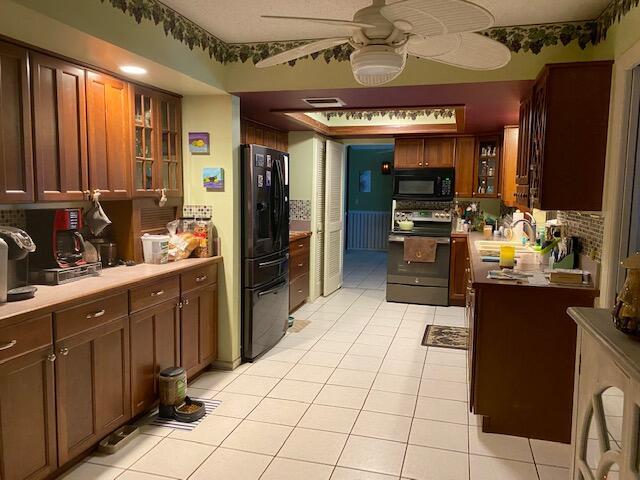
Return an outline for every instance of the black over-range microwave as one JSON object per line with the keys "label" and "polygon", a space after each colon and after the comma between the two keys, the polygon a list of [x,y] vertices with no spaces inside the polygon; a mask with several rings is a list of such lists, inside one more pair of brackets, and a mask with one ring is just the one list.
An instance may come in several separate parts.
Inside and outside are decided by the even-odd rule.
{"label": "black over-range microwave", "polygon": [[394,187],[393,198],[397,200],[416,200],[439,201],[450,201],[454,199],[455,185],[455,172],[454,168],[423,168],[419,169],[409,169],[395,170],[393,179]]}

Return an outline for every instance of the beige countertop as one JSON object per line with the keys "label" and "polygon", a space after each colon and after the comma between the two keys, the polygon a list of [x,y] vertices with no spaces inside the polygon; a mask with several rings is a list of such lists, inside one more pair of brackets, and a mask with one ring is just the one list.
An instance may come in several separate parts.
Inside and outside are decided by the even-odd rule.
{"label": "beige countertop", "polygon": [[[475,242],[479,240],[485,240],[482,232],[458,233],[456,231],[455,236],[463,235],[467,235],[470,255],[470,264],[472,271],[473,285],[514,285],[531,288],[548,288],[598,290],[593,286],[567,285],[550,283],[547,285],[531,285],[526,281],[498,280],[487,278],[489,270],[499,270],[499,263],[487,262],[483,262],[481,256],[476,247]],[[544,272],[544,267],[541,264],[537,272]]]}
{"label": "beige countertop", "polygon": [[207,258],[190,258],[162,265],[148,264],[139,264],[131,267],[121,266],[103,269],[101,275],[97,277],[90,277],[62,285],[53,286],[37,285],[37,291],[34,298],[22,301],[0,304],[0,321],[38,311],[50,311],[65,304],[71,303],[85,297],[99,294],[104,292],[127,288],[132,285],[209,264],[222,262],[222,256]]}

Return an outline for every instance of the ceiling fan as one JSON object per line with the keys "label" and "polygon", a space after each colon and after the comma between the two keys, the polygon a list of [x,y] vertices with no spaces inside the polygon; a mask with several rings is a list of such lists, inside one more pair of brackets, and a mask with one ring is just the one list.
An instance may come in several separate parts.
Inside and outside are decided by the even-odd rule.
{"label": "ceiling fan", "polygon": [[256,66],[262,68],[284,63],[330,48],[348,43],[354,48],[350,60],[355,79],[361,84],[367,86],[378,86],[392,81],[403,71],[408,54],[462,68],[477,70],[488,70],[497,69],[507,64],[512,56],[509,49],[500,43],[475,32],[487,29],[494,25],[495,20],[492,14],[482,7],[466,0],[402,0],[386,5],[384,0],[373,0],[373,4],[356,12],[352,21],[333,19],[265,15],[261,18],[331,25],[335,27],[343,27],[350,32],[350,36],[317,40],[259,61]]}

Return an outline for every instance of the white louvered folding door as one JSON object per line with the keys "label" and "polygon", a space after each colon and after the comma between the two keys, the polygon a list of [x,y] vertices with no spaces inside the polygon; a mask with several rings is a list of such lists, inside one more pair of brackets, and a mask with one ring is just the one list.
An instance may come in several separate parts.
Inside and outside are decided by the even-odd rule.
{"label": "white louvered folding door", "polygon": [[345,153],[343,144],[327,140],[326,145],[325,207],[324,236],[324,270],[323,295],[327,296],[341,287],[343,279],[344,224]]}

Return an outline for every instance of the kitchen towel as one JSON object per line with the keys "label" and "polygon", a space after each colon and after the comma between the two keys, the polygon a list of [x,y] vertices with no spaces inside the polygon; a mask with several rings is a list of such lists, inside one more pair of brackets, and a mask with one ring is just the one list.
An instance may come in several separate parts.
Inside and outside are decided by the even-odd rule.
{"label": "kitchen towel", "polygon": [[409,262],[432,263],[436,260],[437,241],[435,239],[427,237],[405,237],[404,244],[404,261]]}

